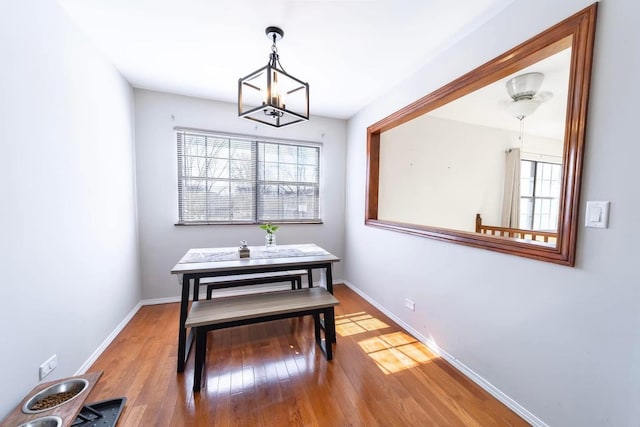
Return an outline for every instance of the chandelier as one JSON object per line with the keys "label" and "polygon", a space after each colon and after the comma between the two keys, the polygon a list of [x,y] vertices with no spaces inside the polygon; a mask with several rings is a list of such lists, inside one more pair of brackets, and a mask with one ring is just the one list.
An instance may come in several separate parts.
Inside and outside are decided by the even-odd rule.
{"label": "chandelier", "polygon": [[272,42],[271,51],[267,65],[238,80],[238,116],[274,127],[281,127],[309,120],[309,85],[285,72],[280,62],[276,42],[282,39],[284,35],[283,29],[271,26],[266,28],[265,33]]}

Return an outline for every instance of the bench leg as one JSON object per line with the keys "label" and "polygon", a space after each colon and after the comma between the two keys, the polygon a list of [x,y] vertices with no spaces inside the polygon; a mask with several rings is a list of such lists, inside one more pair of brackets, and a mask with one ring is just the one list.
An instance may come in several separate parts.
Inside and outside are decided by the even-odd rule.
{"label": "bench leg", "polygon": [[[320,319],[320,313],[313,313],[315,340],[318,345],[324,353],[327,361],[332,360],[332,343],[335,342],[335,326],[334,321],[333,308],[328,308],[321,311],[324,318],[324,328],[322,327]],[[324,343],[323,343],[321,331],[324,329]]]}
{"label": "bench leg", "polygon": [[209,300],[212,298],[213,287],[211,286],[207,286],[207,288],[206,299]]}
{"label": "bench leg", "polygon": [[321,328],[320,317],[319,313],[315,313],[311,316],[313,316],[314,324],[314,329],[315,339],[317,343],[317,344],[321,346]]}
{"label": "bench leg", "polygon": [[194,373],[193,392],[199,392],[201,388],[202,376],[204,368],[206,355],[207,337],[208,331],[204,328],[196,327],[195,330],[196,339],[195,360]]}
{"label": "bench leg", "polygon": [[324,313],[325,331],[325,340],[326,356],[327,360],[332,360],[332,345],[336,340],[335,324],[335,320],[334,307],[327,308]]}

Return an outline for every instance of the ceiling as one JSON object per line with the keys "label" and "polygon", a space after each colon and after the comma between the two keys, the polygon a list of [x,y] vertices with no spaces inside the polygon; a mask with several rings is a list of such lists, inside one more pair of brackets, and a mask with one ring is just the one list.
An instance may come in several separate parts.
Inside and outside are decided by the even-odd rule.
{"label": "ceiling", "polygon": [[516,132],[520,130],[520,121],[507,112],[507,107],[512,101],[506,89],[506,82],[513,77],[530,72],[541,72],[545,76],[539,92],[549,92],[552,96],[546,101],[532,114],[524,119],[524,133],[558,141],[564,141],[566,111],[569,85],[569,75],[572,49],[568,48],[516,72],[465,96],[447,104],[431,112],[431,115],[452,120],[494,128],[510,130]]}
{"label": "ceiling", "polygon": [[58,0],[78,27],[90,37],[134,87],[236,103],[238,79],[267,64],[271,44],[263,31],[270,25],[280,26],[286,34],[278,44],[281,63],[290,74],[310,84],[310,114],[347,119],[414,72],[436,55],[472,31],[515,0],[155,0]]}

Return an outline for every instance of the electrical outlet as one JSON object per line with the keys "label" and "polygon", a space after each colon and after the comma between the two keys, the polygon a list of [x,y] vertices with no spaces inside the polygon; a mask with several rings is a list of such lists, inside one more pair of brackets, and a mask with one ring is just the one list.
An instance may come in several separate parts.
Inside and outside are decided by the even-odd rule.
{"label": "electrical outlet", "polygon": [[404,302],[405,308],[406,308],[411,311],[415,311],[415,303],[411,300],[407,298],[405,298],[405,304]]}
{"label": "electrical outlet", "polygon": [[39,370],[39,379],[41,380],[53,371],[57,366],[57,355],[53,354],[47,361],[40,365]]}

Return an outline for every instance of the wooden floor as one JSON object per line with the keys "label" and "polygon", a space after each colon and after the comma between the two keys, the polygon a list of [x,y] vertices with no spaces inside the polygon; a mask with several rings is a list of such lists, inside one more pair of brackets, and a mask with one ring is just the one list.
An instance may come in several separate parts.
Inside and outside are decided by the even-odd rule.
{"label": "wooden floor", "polygon": [[312,318],[290,319],[209,332],[207,366],[201,393],[193,393],[193,350],[183,374],[176,374],[177,328],[179,307],[177,303],[142,307],[127,326],[94,364],[90,371],[103,370],[104,374],[89,397],[88,402],[125,396],[128,400],[118,426],[386,426],[527,426],[526,422],[426,348],[385,316],[344,285],[337,285],[334,293],[341,303],[336,309],[337,335],[333,361],[327,362],[313,340]]}

